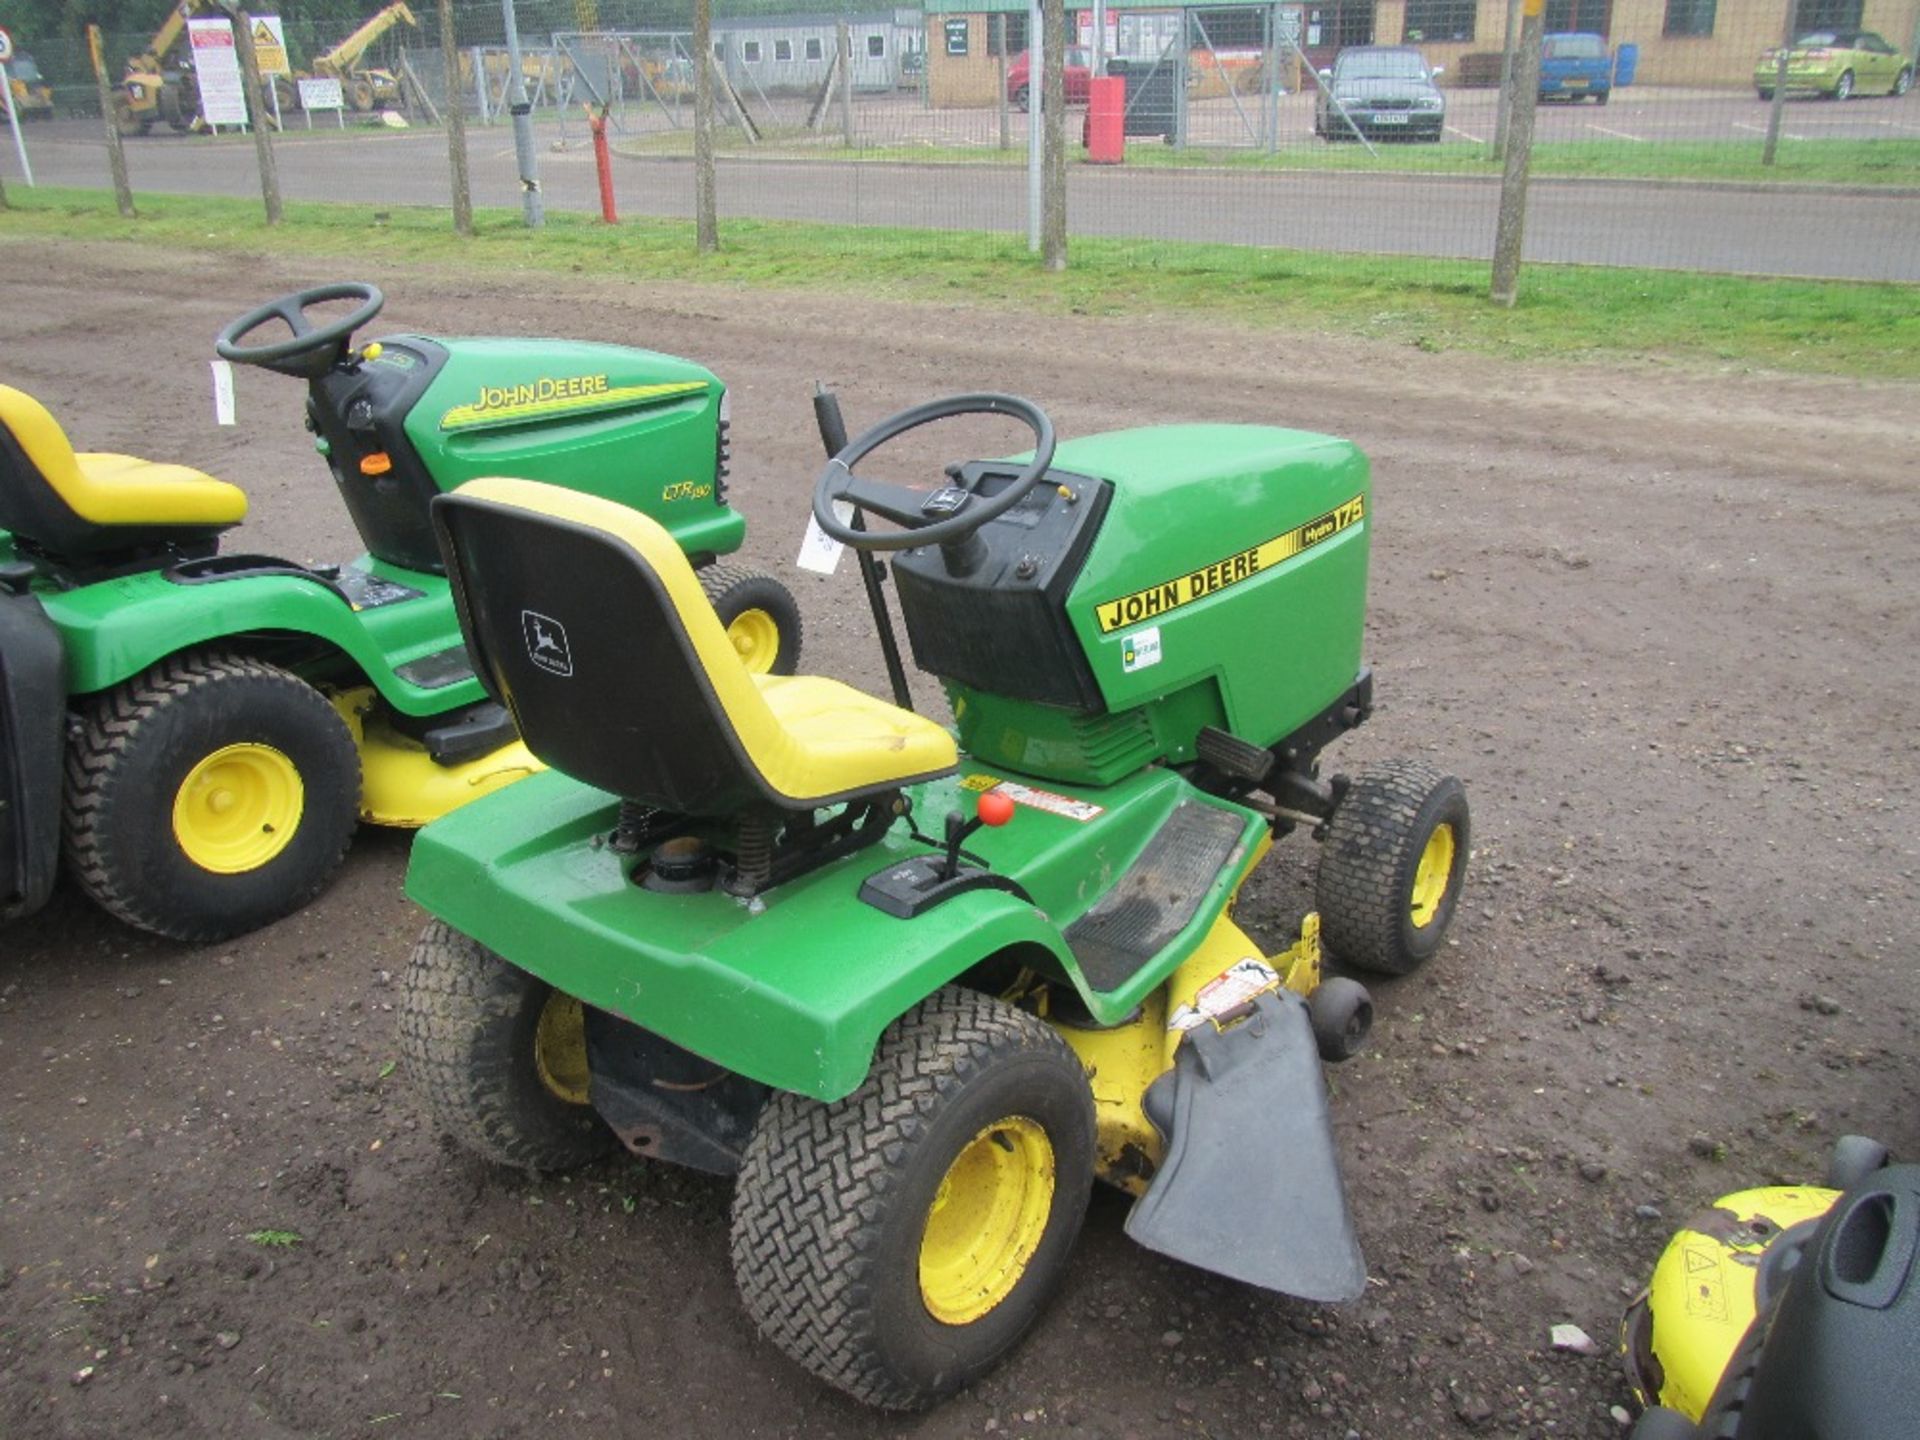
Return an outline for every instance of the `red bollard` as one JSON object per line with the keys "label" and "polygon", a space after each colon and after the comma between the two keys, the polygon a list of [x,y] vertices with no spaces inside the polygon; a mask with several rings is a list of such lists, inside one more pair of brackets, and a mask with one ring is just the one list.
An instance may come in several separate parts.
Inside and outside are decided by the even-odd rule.
{"label": "red bollard", "polygon": [[1125,153],[1124,116],[1126,80],[1121,76],[1093,78],[1089,83],[1089,102],[1086,126],[1086,142],[1089,162],[1096,164],[1118,164],[1123,162]]}
{"label": "red bollard", "polygon": [[593,146],[598,178],[603,220],[608,223],[618,223],[611,169],[610,150],[606,134],[606,119],[604,111],[596,114],[589,110],[588,118],[593,140]]}

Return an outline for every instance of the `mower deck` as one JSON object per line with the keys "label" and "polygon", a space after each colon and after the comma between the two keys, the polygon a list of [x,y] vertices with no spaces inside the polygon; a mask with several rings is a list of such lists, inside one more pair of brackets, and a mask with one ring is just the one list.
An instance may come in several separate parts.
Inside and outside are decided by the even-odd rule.
{"label": "mower deck", "polygon": [[[848,1094],[866,1077],[879,1034],[912,1004],[993,954],[1027,946],[1035,969],[1054,969],[1071,981],[1096,1023],[1118,1024],[1167,978],[1154,956],[1195,946],[1261,851],[1265,821],[1255,813],[1201,794],[1173,771],[1154,767],[1107,787],[1034,786],[968,764],[954,777],[909,788],[920,827],[998,785],[1017,802],[1013,823],[970,836],[966,849],[1032,898],[984,888],[960,894],[914,920],[899,919],[855,898],[865,878],[931,849],[897,824],[882,841],[744,903],[720,890],[670,895],[643,890],[628,877],[638,863],[605,845],[618,817],[617,801],[554,772],[536,776],[423,832],[415,846],[407,890],[416,901],[512,963],[716,1063],[768,1085],[829,1101]],[[1072,934],[1079,921],[1086,959],[1076,956]],[[1198,834],[1206,866],[1192,864]]]}

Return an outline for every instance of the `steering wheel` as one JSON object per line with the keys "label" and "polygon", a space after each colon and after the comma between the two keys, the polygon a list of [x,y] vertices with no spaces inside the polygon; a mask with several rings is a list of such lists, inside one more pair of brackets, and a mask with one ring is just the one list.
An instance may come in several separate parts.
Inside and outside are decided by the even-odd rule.
{"label": "steering wheel", "polygon": [[[1002,393],[973,393],[933,400],[897,413],[864,432],[829,461],[816,482],[813,499],[813,518],[825,534],[844,545],[867,552],[902,550],[928,544],[954,545],[1019,503],[1039,483],[1051,463],[1055,448],[1055,429],[1046,414],[1030,401]],[[944,419],[971,414],[1007,416],[1024,422],[1035,439],[1033,459],[1002,492],[984,501],[968,486],[953,484],[929,492],[853,476],[852,467],[881,447],[922,426]],[[904,527],[899,531],[875,532],[844,525],[833,512],[833,503],[842,499]]]}
{"label": "steering wheel", "polygon": [[[217,354],[228,361],[259,366],[285,374],[309,378],[322,373],[333,363],[337,349],[360,327],[370,322],[384,306],[384,295],[375,285],[358,282],[338,282],[314,287],[280,297],[242,315],[221,330],[214,345]],[[312,306],[341,299],[363,302],[347,315],[320,325],[310,324],[305,312]],[[275,318],[284,322],[294,333],[285,339],[252,345],[242,345],[243,338]]]}

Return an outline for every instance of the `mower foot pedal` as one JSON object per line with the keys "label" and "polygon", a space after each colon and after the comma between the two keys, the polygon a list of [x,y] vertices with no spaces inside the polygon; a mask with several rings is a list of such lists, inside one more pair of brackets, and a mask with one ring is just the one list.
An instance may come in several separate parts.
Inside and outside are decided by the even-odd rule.
{"label": "mower foot pedal", "polygon": [[1181,802],[1114,888],[1066,930],[1065,937],[1088,984],[1098,993],[1115,991],[1159,954],[1194,918],[1213,883],[1240,843],[1244,825],[1241,816],[1192,800]]}
{"label": "mower foot pedal", "polygon": [[1271,751],[1212,726],[1205,726],[1199,731],[1196,741],[1196,750],[1200,758],[1225,775],[1257,784],[1266,778],[1275,763],[1275,757]]}
{"label": "mower foot pedal", "polygon": [[464,643],[419,658],[397,667],[394,673],[398,678],[421,689],[442,689],[472,677],[474,672],[470,657]]}

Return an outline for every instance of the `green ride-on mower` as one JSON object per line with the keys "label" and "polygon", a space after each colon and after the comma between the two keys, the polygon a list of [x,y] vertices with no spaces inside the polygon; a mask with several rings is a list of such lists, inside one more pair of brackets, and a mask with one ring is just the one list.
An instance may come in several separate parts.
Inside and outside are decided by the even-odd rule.
{"label": "green ride-on mower", "polygon": [[[267,924],[311,900],[339,865],[357,819],[413,827],[540,768],[469,663],[429,517],[429,501],[479,475],[514,474],[617,500],[650,514],[696,566],[745,669],[790,673],[801,641],[797,608],[779,581],[714,561],[742,544],[745,519],[726,502],[727,408],[723,385],[706,369],[668,356],[606,345],[399,335],[355,349],[351,337],[383,307],[374,286],[336,283],[290,295],[243,315],[220,334],[219,355],[307,381],[306,418],[368,551],[353,561],[317,568],[270,556],[220,553],[220,537],[247,513],[242,490],[193,470],[114,454],[76,454],[57,421],[32,396],[0,385],[0,921],[34,912],[50,896],[62,852],[70,878],[122,921],[180,940],[220,939]],[[261,341],[263,326],[292,332]]]}
{"label": "green ride-on mower", "polygon": [[[875,1406],[917,1408],[963,1387],[1008,1352],[1057,1286],[1097,1176],[1136,1196],[1127,1231],[1148,1247],[1239,1280],[1325,1302],[1356,1297],[1366,1278],[1338,1171],[1320,1065],[1357,1049],[1372,1016],[1362,985],[1321,976],[1320,936],[1344,963],[1388,975],[1410,972],[1439,948],[1460,898],[1470,833],[1460,782],[1420,762],[1322,779],[1321,749],[1370,715],[1371,675],[1360,663],[1371,516],[1367,460],[1346,441],[1266,427],[1171,425],[1062,442],[1037,407],[1009,396],[975,394],[903,411],[848,445],[830,396],[818,417],[832,458],[816,485],[813,521],[861,558],[896,698],[890,705],[827,678],[747,674],[674,541],[654,520],[601,499],[511,479],[480,479],[432,505],[463,629],[482,679],[549,770],[429,826],[415,843],[407,891],[434,916],[407,967],[401,1020],[405,1060],[438,1125],[481,1157],[534,1170],[577,1165],[614,1147],[735,1178],[731,1249],[739,1291],[760,1332],[818,1377]],[[938,489],[914,490],[852,473],[879,446],[932,420],[973,413],[1018,418],[1034,433],[1029,456],[954,466]],[[1268,956],[1232,920],[1234,897],[1275,836],[1302,825],[1322,838],[1317,910],[1283,954]],[[915,662],[945,685],[954,729],[911,712],[875,553],[887,551]]]}

